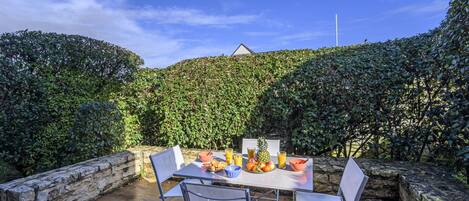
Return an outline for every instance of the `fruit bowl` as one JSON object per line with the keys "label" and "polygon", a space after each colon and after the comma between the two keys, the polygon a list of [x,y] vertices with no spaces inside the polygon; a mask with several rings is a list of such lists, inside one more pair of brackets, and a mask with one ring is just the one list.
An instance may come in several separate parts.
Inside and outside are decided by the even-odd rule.
{"label": "fruit bowl", "polygon": [[274,163],[271,161],[265,163],[261,163],[256,161],[251,161],[246,164],[245,170],[248,172],[259,174],[261,174],[273,171],[276,168]]}
{"label": "fruit bowl", "polygon": [[225,162],[221,162],[216,160],[211,160],[213,161],[203,163],[203,167],[208,171],[213,172],[218,172],[225,169],[226,165],[226,163]]}
{"label": "fruit bowl", "polygon": [[203,162],[208,162],[212,161],[213,157],[213,153],[210,151],[201,151],[198,156],[199,160]]}
{"label": "fruit bowl", "polygon": [[248,149],[248,156],[249,160],[245,167],[246,167],[246,171],[260,174],[270,172],[274,170],[275,169],[275,165],[271,160],[271,155],[268,150],[269,145],[267,141],[264,137],[259,137],[257,140],[257,154],[256,152],[255,154],[253,149]]}
{"label": "fruit bowl", "polygon": [[300,159],[291,159],[289,162],[290,165],[293,171],[297,172],[299,171],[303,171],[305,168],[308,160]]}
{"label": "fruit bowl", "polygon": [[241,172],[241,168],[240,166],[230,165],[225,168],[225,172],[228,178],[233,178],[237,177],[240,173]]}

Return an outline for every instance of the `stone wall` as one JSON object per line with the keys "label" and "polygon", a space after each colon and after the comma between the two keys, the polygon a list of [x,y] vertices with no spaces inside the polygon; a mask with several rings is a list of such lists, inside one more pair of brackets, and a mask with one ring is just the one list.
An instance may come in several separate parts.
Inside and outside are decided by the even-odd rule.
{"label": "stone wall", "polygon": [[[419,201],[448,200],[455,201],[469,201],[469,189],[461,183],[457,181],[444,169],[426,164],[406,162],[386,162],[378,160],[362,159],[356,159],[362,169],[369,178],[368,182],[361,200],[386,200]],[[315,157],[314,176],[315,191],[325,193],[336,194],[341,175],[347,159],[325,158]]]}
{"label": "stone wall", "polygon": [[[127,183],[140,176],[151,181],[155,181],[153,170],[149,158],[150,154],[164,150],[160,147],[140,146],[124,152],[87,161],[2,184],[0,184],[0,201],[23,200],[91,200],[102,194],[110,191]],[[359,159],[358,162],[364,171],[370,178],[365,188],[362,200],[391,200],[414,201],[441,200],[462,200],[469,201],[469,189],[465,188],[463,184],[457,182],[447,173],[443,169],[423,164],[413,164],[406,162],[385,162],[377,160]],[[342,159],[319,157],[314,157],[314,191],[323,193],[336,194],[342,173],[347,159]],[[198,150],[182,149],[186,163],[191,162],[197,156]]]}
{"label": "stone wall", "polygon": [[[357,161],[369,179],[361,200],[373,201],[377,200],[388,201],[394,200],[409,201],[454,200],[469,201],[469,189],[465,188],[464,185],[453,179],[444,169],[420,163],[416,164],[408,162],[385,162],[380,160],[362,159],[357,159]],[[314,191],[333,195],[337,194],[341,176],[347,160],[343,158],[313,157],[314,171]],[[153,170],[149,158],[149,154],[163,150],[159,147],[141,146],[129,150],[140,154],[144,158],[142,166],[143,168],[142,177],[150,181],[155,181]],[[185,158],[186,164],[196,158],[198,150],[182,149]]]}
{"label": "stone wall", "polygon": [[127,151],[107,156],[94,159],[42,173],[0,184],[0,201],[24,201],[63,200],[91,200],[102,194],[112,190],[140,176],[141,158],[135,157],[139,155]]}

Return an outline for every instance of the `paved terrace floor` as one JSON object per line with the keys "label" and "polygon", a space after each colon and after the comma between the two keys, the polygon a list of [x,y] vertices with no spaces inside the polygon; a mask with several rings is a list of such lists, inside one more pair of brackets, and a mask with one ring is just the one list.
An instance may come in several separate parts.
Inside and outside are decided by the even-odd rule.
{"label": "paved terrace floor", "polygon": [[[144,179],[139,179],[120,188],[119,188],[114,191],[104,195],[97,199],[97,201],[159,201],[159,195],[158,188],[155,182],[151,182]],[[176,185],[178,181],[167,181],[162,185],[165,191]],[[291,196],[283,195],[280,198],[280,200],[285,201],[293,200]],[[182,201],[182,198],[173,198],[165,200],[172,201]]]}

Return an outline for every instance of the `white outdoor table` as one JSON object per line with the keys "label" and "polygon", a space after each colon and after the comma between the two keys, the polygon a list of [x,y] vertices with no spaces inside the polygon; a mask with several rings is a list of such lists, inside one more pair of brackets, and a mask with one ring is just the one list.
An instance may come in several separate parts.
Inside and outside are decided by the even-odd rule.
{"label": "white outdoor table", "polygon": [[[293,172],[289,166],[288,161],[295,157],[287,157],[287,170],[277,168],[270,172],[261,174],[251,173],[243,169],[237,178],[230,178],[226,177],[225,172],[221,171],[214,173],[205,170],[202,166],[202,162],[197,160],[175,172],[173,175],[180,177],[208,180],[230,184],[246,186],[257,187],[279,190],[296,191],[313,191],[313,166],[312,159],[310,158],[304,171],[298,172]],[[224,152],[214,152],[214,158],[220,161],[225,161]],[[243,155],[243,166],[245,166],[247,159],[246,155]],[[277,165],[277,156],[271,158],[273,162]]]}

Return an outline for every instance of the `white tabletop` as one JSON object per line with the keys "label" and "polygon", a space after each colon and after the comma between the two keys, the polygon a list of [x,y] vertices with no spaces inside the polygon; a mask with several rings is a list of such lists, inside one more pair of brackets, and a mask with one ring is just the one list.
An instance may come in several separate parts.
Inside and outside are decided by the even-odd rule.
{"label": "white tabletop", "polygon": [[[294,157],[288,157],[287,160],[287,169],[283,170],[277,168],[270,172],[261,174],[252,173],[248,172],[243,169],[238,177],[234,178],[230,178],[226,177],[225,172],[221,171],[216,173],[212,173],[202,168],[202,162],[198,161],[198,160],[182,168],[173,174],[175,176],[189,178],[193,178],[206,180],[210,180],[232,184],[255,187],[284,190],[293,191],[300,190],[313,191],[313,166],[312,159],[308,160],[305,170],[300,172],[293,172],[288,164],[288,161]],[[214,152],[214,158],[221,161],[225,161],[224,153],[220,152]],[[243,156],[243,166],[245,166],[247,160],[246,156]],[[277,165],[277,157],[272,157],[272,161]]]}

